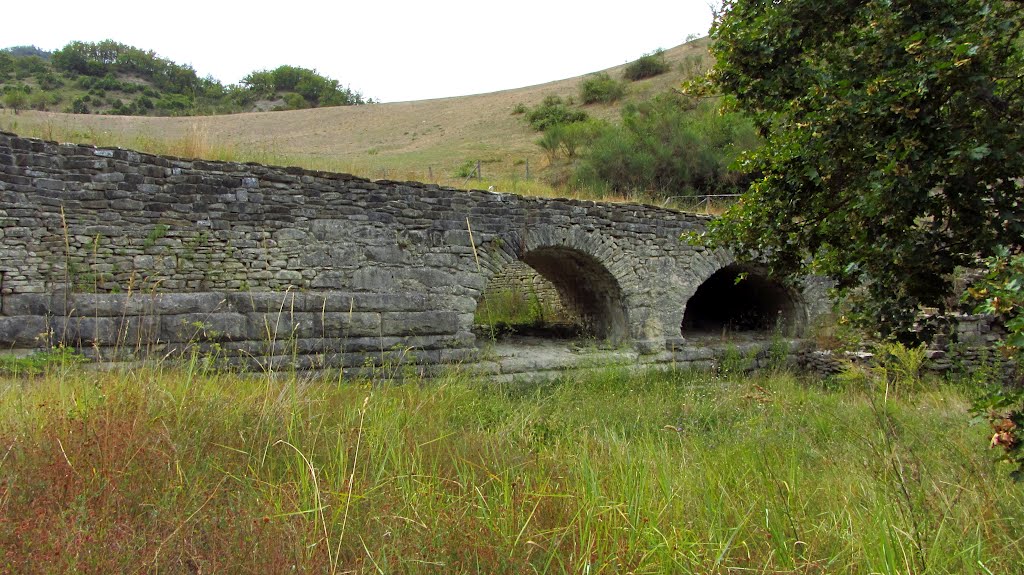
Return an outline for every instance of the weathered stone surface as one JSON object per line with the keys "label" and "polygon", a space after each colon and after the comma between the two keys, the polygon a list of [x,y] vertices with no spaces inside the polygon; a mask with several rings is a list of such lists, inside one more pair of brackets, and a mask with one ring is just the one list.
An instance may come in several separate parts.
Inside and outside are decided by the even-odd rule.
{"label": "weathered stone surface", "polygon": [[[32,348],[43,331],[56,343],[91,347],[104,358],[123,345],[169,354],[193,346],[215,346],[238,362],[258,365],[286,360],[305,366],[388,364],[396,353],[404,361],[460,361],[474,356],[473,311],[483,296],[513,282],[543,300],[558,301],[565,316],[577,318],[595,336],[629,346],[632,352],[660,358],[679,336],[683,312],[700,284],[733,260],[727,252],[690,247],[678,241],[682,232],[702,229],[709,218],[650,206],[522,197],[509,194],[454,190],[427,184],[366,181],[352,176],[286,168],[157,157],[126,150],[55,144],[0,133],[0,348]],[[821,311],[824,289],[816,283],[812,289],[792,294],[801,325]],[[691,352],[686,361],[712,361],[705,353]]]}
{"label": "weathered stone surface", "polygon": [[45,318],[40,316],[0,316],[0,341],[4,342],[4,346],[10,348],[38,348],[48,343],[48,327]]}

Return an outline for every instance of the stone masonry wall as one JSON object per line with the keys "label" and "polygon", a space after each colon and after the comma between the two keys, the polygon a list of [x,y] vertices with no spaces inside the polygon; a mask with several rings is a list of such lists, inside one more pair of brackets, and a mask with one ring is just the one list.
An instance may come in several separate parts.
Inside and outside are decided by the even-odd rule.
{"label": "stone masonry wall", "polygon": [[477,316],[481,315],[480,310],[485,301],[511,297],[521,298],[525,302],[533,301],[543,313],[543,320],[549,323],[573,323],[572,312],[563,306],[557,289],[553,284],[524,262],[515,262],[508,265],[490,279],[478,305]]}
{"label": "stone masonry wall", "polygon": [[707,217],[640,205],[532,198],[478,191],[460,191],[427,184],[366,180],[347,175],[256,165],[159,157],[127,150],[45,142],[0,132],[0,349],[24,350],[63,342],[102,358],[174,353],[191,344],[205,346],[243,363],[290,361],[303,366],[357,365],[393,354],[425,364],[473,358],[477,346],[471,329],[474,309],[488,280],[507,265],[530,257],[565,275],[556,282],[586,316],[614,315],[603,320],[604,334],[645,353],[659,353],[679,337],[679,324],[687,301],[702,281],[732,260],[728,253],[689,246],[679,240],[681,232],[702,230]]}

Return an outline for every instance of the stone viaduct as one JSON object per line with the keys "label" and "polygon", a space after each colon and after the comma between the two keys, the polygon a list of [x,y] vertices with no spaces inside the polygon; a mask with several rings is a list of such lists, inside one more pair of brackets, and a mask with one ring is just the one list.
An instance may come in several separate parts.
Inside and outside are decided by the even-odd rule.
{"label": "stone viaduct", "polygon": [[687,245],[679,235],[702,230],[708,217],[642,205],[525,197],[481,191],[462,191],[420,183],[366,180],[348,175],[258,165],[159,157],[127,150],[48,142],[0,132],[0,351],[24,351],[63,343],[101,360],[172,354],[191,346],[215,350],[235,362],[257,366],[276,361],[316,368],[365,365],[399,352],[405,361],[430,365],[473,360],[481,346],[472,326],[476,307],[490,280],[511,263],[524,262],[553,284],[562,301],[591,336],[666,362],[700,334],[736,328],[802,330],[823,307],[822,289],[816,284],[799,290],[784,286],[750,268],[735,265],[729,253]]}

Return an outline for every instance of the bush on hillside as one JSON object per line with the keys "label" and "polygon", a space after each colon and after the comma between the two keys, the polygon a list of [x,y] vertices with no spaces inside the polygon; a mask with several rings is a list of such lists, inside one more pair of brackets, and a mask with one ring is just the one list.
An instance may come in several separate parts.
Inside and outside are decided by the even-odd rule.
{"label": "bush on hillside", "polygon": [[635,81],[656,76],[669,71],[670,67],[666,60],[662,48],[651,53],[645,54],[638,59],[627,66],[624,71],[624,77],[629,80]]}
{"label": "bush on hillside", "polygon": [[41,91],[36,91],[30,95],[28,101],[28,107],[35,110],[41,111],[45,111],[49,103],[50,99],[46,93]]}
{"label": "bush on hillside", "polygon": [[750,123],[736,114],[722,114],[717,107],[708,104],[698,105],[680,96],[667,94],[641,104],[628,106],[623,110],[621,126],[607,126],[593,137],[576,172],[577,182],[597,190],[606,190],[628,195],[638,191],[651,192],[663,196],[701,195],[736,193],[746,186],[746,177],[728,168],[740,153],[758,145],[759,140]]}
{"label": "bush on hillside", "polygon": [[89,97],[87,96],[81,97],[73,101],[69,111],[74,114],[88,114],[90,111],[88,106],[88,102],[84,99]]}
{"label": "bush on hillside", "polygon": [[41,90],[48,91],[52,91],[60,89],[65,83],[55,75],[49,72],[45,72],[37,75],[37,82]]}
{"label": "bush on hillside", "polygon": [[[285,94],[292,93],[290,108],[371,103],[359,93],[309,69],[292,66],[282,66],[274,70],[253,72],[242,85],[224,85],[210,76],[200,79],[191,65],[181,65],[157,56],[154,52],[140,49],[110,40],[99,42],[72,42],[51,54],[32,47],[22,47],[0,50],[0,89],[28,84],[47,93],[50,103],[63,100],[72,103],[65,110],[82,112],[92,106],[94,112],[114,112],[128,114],[158,114],[162,115],[234,113],[250,109],[256,100],[281,98]],[[131,95],[141,93],[152,105],[138,106]],[[31,104],[35,107],[45,106],[46,102],[40,96]],[[110,110],[116,100],[122,103],[116,109]],[[91,99],[82,98],[81,91],[85,91]],[[76,106],[73,102],[79,97],[82,101]]]}
{"label": "bush on hillside", "polygon": [[611,103],[620,100],[625,94],[626,89],[623,83],[612,78],[606,72],[602,72],[591,75],[584,79],[580,86],[580,99],[583,104],[602,103]]}
{"label": "bush on hillside", "polygon": [[29,96],[28,92],[22,89],[13,89],[5,92],[3,96],[3,103],[6,108],[13,110],[15,114],[24,109],[28,102]]}
{"label": "bush on hillside", "polygon": [[529,109],[526,113],[526,119],[533,128],[538,131],[543,131],[557,124],[568,124],[585,120],[589,117],[585,112],[573,109],[557,95],[548,95],[540,105]]}
{"label": "bush on hillside", "polygon": [[535,142],[544,150],[550,161],[554,161],[561,152],[568,158],[574,158],[583,150],[588,148],[594,141],[601,134],[610,126],[602,120],[588,119],[583,121],[574,122],[567,124],[555,124],[545,130],[542,137]]}
{"label": "bush on hillside", "polygon": [[309,107],[307,100],[301,95],[297,93],[286,93],[283,98],[287,109],[297,110],[307,108]]}
{"label": "bush on hillside", "polygon": [[[242,85],[259,98],[268,98],[279,92],[290,92],[299,94],[308,103],[302,107],[353,105],[367,103],[360,93],[340,85],[339,81],[318,74],[315,70],[285,65],[272,70],[255,71],[243,78]],[[298,107],[289,103],[290,108]]]}
{"label": "bush on hillside", "polygon": [[37,56],[33,55],[16,58],[14,61],[16,77],[20,79],[26,79],[46,72],[49,68],[45,60]]}
{"label": "bush on hillside", "polygon": [[4,51],[0,51],[0,82],[6,82],[14,70],[14,59],[11,55]]}

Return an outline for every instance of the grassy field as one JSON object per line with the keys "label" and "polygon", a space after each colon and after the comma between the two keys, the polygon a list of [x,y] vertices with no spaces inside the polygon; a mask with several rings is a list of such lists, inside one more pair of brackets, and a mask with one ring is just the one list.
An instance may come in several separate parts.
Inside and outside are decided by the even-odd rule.
{"label": "grassy field", "polygon": [[108,372],[51,366],[45,377],[0,379],[0,573],[19,573],[1020,573],[1024,560],[1024,494],[991,459],[984,427],[969,427],[966,394],[955,384],[926,385],[898,396],[848,381],[825,384],[778,372],[758,378],[699,372],[628,372],[616,369],[531,387],[500,386],[454,374],[419,385],[393,386],[327,379],[201,373],[194,364]]}
{"label": "grassy field", "polygon": [[[535,142],[541,135],[530,128],[522,115],[513,113],[517,105],[536,106],[549,94],[578,100],[582,76],[516,89],[485,94],[420,101],[199,117],[153,117],[86,115],[28,111],[15,115],[7,110],[0,111],[0,130],[51,140],[121,147],[152,153],[190,158],[257,162],[355,174],[366,178],[429,182],[460,188],[486,189],[493,185],[498,191],[547,196],[591,197],[587,190],[554,189],[547,182],[559,179],[568,166],[552,166]],[[665,51],[671,71],[656,77],[630,83],[624,100],[611,104],[594,104],[581,107],[592,117],[616,120],[623,106],[679,87],[682,82],[710,64],[706,37]],[[481,161],[482,181],[456,175],[464,164]],[[605,70],[616,78],[621,78],[625,64]]]}

